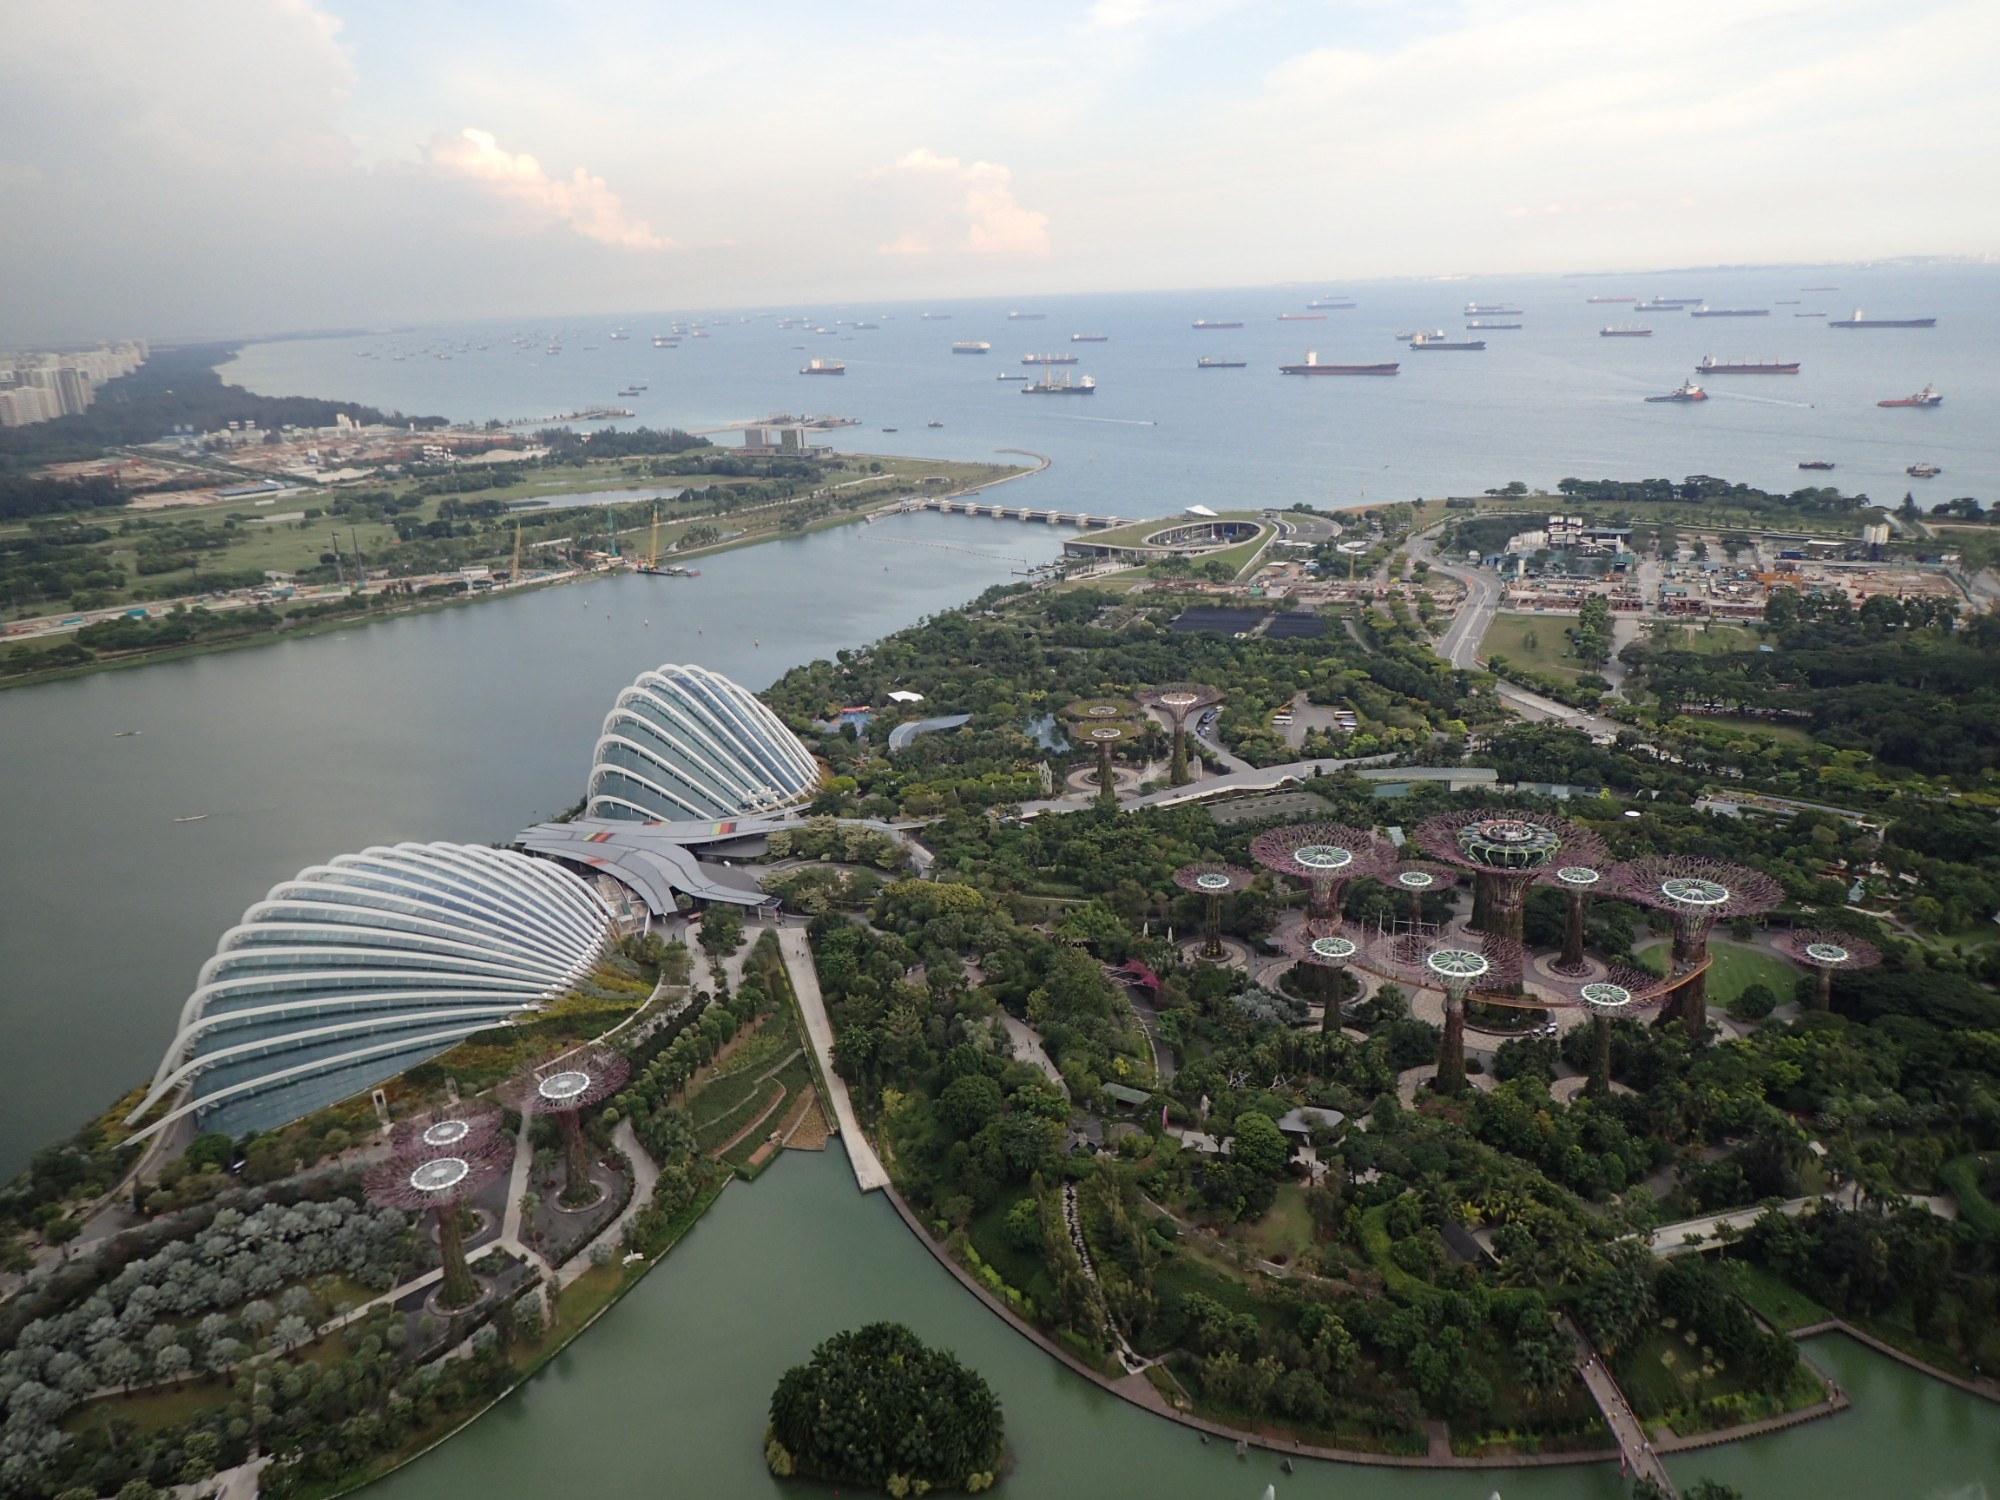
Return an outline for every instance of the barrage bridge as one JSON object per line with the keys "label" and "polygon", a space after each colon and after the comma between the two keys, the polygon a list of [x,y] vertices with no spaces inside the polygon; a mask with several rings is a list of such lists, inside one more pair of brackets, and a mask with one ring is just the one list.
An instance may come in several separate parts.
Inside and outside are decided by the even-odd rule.
{"label": "barrage bridge", "polygon": [[1108,529],[1132,524],[1132,518],[1069,512],[945,497],[930,497],[909,500],[894,508],[893,513],[921,510],[950,514],[961,514],[1057,525],[1075,526],[1084,529]]}

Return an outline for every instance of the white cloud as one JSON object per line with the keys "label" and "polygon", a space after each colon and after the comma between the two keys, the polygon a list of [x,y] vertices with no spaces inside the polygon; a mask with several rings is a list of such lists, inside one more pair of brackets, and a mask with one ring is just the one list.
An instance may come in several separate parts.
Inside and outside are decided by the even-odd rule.
{"label": "white cloud", "polygon": [[877,253],[886,256],[920,256],[932,253],[934,248],[932,241],[925,236],[914,233],[906,233],[877,247]]}
{"label": "white cloud", "polygon": [[520,209],[543,224],[565,224],[580,235],[606,245],[635,250],[669,249],[670,242],[656,235],[646,222],[629,216],[622,201],[602,179],[577,166],[568,180],[552,179],[533,155],[505,151],[492,133],[467,126],[455,136],[441,134],[433,138],[426,151],[427,162],[448,175],[469,181]]}
{"label": "white cloud", "polygon": [[[911,196],[916,206],[928,208],[932,217],[954,220],[964,228],[961,248],[970,254],[997,259],[1045,260],[1050,256],[1049,215],[1020,205],[1014,193],[1010,169],[984,160],[968,163],[919,147],[905,154],[890,167],[869,174],[871,179],[899,180],[915,189]],[[880,247],[880,254],[922,253],[911,247],[921,244],[928,250],[929,235],[912,230]]]}

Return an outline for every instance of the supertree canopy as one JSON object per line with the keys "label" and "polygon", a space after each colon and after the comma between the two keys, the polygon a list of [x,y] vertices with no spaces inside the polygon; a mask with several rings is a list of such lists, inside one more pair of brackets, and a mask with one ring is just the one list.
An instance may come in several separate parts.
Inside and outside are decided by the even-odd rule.
{"label": "supertree canopy", "polygon": [[1425,897],[1449,888],[1454,881],[1455,872],[1435,864],[1405,860],[1378,877],[1393,890],[1403,895],[1407,902],[1406,924],[1414,932],[1424,927],[1423,902]]}
{"label": "supertree canopy", "polygon": [[613,1048],[588,1046],[567,1053],[548,1063],[515,1075],[500,1090],[503,1100],[524,1114],[546,1114],[556,1118],[565,1148],[566,1169],[562,1203],[574,1208],[592,1200],[598,1193],[589,1176],[589,1154],[580,1128],[579,1113],[604,1101],[621,1088],[629,1075],[629,1061]]}
{"label": "supertree canopy", "polygon": [[1386,935],[1368,949],[1364,961],[1373,972],[1415,987],[1437,989],[1444,993],[1444,1025],[1434,1089],[1447,1095],[1462,1092],[1465,1086],[1464,1045],[1466,996],[1472,992],[1505,994],[1519,989],[1525,959],[1520,945],[1499,935],[1443,934]]}
{"label": "supertree canopy", "polygon": [[1589,896],[1605,879],[1605,871],[1595,864],[1575,860],[1573,856],[1566,856],[1562,862],[1542,867],[1535,876],[1535,882],[1562,891],[1566,900],[1566,916],[1562,952],[1553,965],[1556,972],[1569,975],[1584,975],[1591,971],[1584,957],[1585,915]]}
{"label": "supertree canopy", "polygon": [[1307,968],[1307,973],[1324,977],[1327,982],[1310,984],[1322,1005],[1321,1031],[1331,1032],[1337,1029],[1343,982],[1336,978],[1360,953],[1359,945],[1325,924],[1307,921],[1285,933],[1280,938],[1281,946]]}
{"label": "supertree canopy", "polygon": [[392,1149],[399,1154],[460,1150],[477,1146],[498,1132],[503,1122],[503,1113],[498,1105],[481,1099],[468,1099],[435,1108],[397,1123],[390,1132]]}
{"label": "supertree canopy", "polygon": [[1609,1089],[1611,1022],[1621,1017],[1634,1016],[1659,1006],[1670,992],[1670,982],[1632,965],[1612,965],[1603,973],[1563,974],[1558,964],[1555,978],[1536,981],[1558,1006],[1588,1011],[1593,1021],[1593,1065],[1588,1089],[1595,1094]]}
{"label": "supertree canopy", "polygon": [[476,1143],[396,1153],[370,1170],[364,1184],[371,1201],[398,1209],[433,1212],[436,1221],[442,1271],[442,1307],[459,1311],[477,1301],[481,1293],[465,1259],[459,1207],[509,1169],[514,1157],[514,1144],[491,1133]]}
{"label": "supertree canopy", "polygon": [[1673,992],[1662,1019],[1681,1019],[1692,1042],[1699,1044],[1706,1036],[1707,942],[1714,922],[1769,912],[1782,901],[1782,890],[1774,879],[1750,868],[1700,857],[1655,855],[1618,867],[1611,882],[1619,896],[1670,914],[1674,925],[1670,976]]}
{"label": "supertree canopy", "polygon": [[1087,699],[1074,702],[1064,707],[1064,717],[1071,723],[1073,738],[1096,748],[1099,758],[1099,786],[1102,797],[1108,800],[1115,796],[1111,757],[1117,745],[1136,736],[1138,728],[1128,719],[1133,706],[1129,701],[1120,699]]}
{"label": "supertree canopy", "polygon": [[1600,868],[1606,852],[1598,836],[1564,818],[1539,811],[1472,809],[1436,814],[1418,826],[1413,841],[1429,856],[1475,875],[1475,894],[1472,924],[1479,930],[1521,942],[1524,889],[1545,870],[1567,865]]}
{"label": "supertree canopy", "polygon": [[1253,860],[1268,870],[1308,883],[1309,891],[1308,920],[1337,925],[1339,918],[1339,892],[1348,880],[1381,872],[1394,864],[1394,852],[1387,842],[1371,832],[1330,824],[1297,824],[1268,830],[1253,838],[1250,849]]}
{"label": "supertree canopy", "polygon": [[1873,967],[1881,961],[1881,953],[1872,943],[1845,933],[1821,930],[1795,930],[1778,938],[1778,947],[1796,962],[1814,971],[1814,1008],[1823,1011],[1829,1009],[1832,975],[1837,970],[1853,970]]}
{"label": "supertree canopy", "polygon": [[1180,867],[1174,872],[1173,879],[1181,888],[1206,897],[1203,957],[1214,959],[1223,954],[1220,932],[1222,896],[1245,889],[1256,878],[1252,871],[1233,865],[1214,863],[1195,863]]}
{"label": "supertree canopy", "polygon": [[1173,741],[1169,784],[1177,786],[1189,782],[1186,734],[1186,721],[1189,715],[1221,701],[1224,693],[1209,684],[1178,682],[1158,686],[1140,694],[1140,703],[1165,713],[1171,721]]}

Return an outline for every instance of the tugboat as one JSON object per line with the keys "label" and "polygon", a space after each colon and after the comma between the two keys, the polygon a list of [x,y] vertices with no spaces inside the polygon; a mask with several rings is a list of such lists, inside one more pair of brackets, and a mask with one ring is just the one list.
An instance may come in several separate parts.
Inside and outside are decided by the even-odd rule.
{"label": "tugboat", "polygon": [[1889,408],[1929,408],[1941,404],[1943,397],[1932,385],[1928,384],[1920,391],[1907,397],[1877,401],[1878,407]]}
{"label": "tugboat", "polygon": [[1931,478],[1936,477],[1943,472],[1939,467],[1928,462],[1920,462],[1906,467],[1906,475],[1917,478]]}
{"label": "tugboat", "polygon": [[1687,380],[1673,392],[1667,394],[1650,396],[1643,398],[1650,403],[1684,403],[1701,402],[1710,398],[1693,380]]}

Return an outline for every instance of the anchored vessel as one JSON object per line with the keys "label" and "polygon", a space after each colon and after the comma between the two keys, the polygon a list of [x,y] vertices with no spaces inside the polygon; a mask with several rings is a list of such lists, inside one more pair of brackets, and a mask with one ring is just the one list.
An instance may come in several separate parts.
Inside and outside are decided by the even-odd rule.
{"label": "anchored vessel", "polygon": [[1912,477],[1923,478],[1930,478],[1935,477],[1942,473],[1941,468],[1929,462],[1920,462],[1906,467],[1906,474]]}
{"label": "anchored vessel", "polygon": [[1469,317],[1482,316],[1520,316],[1523,310],[1502,304],[1482,304],[1475,302],[1468,302],[1465,307],[1465,315]]}
{"label": "anchored vessel", "polygon": [[1227,360],[1203,356],[1197,360],[1197,368],[1205,369],[1220,368],[1244,368],[1248,362],[1241,360]]}
{"label": "anchored vessel", "polygon": [[1277,315],[1278,321],[1324,321],[1324,313],[1300,313],[1282,312]]}
{"label": "anchored vessel", "polygon": [[1060,380],[1051,372],[1045,372],[1042,379],[1022,386],[1023,394],[1060,394],[1093,395],[1096,385],[1093,377],[1085,375],[1072,384],[1068,372],[1064,371]]}
{"label": "anchored vessel", "polygon": [[814,357],[799,372],[805,375],[845,375],[845,364],[839,361]]}
{"label": "anchored vessel", "polygon": [[1487,347],[1485,341],[1480,339],[1456,340],[1445,337],[1440,333],[1428,333],[1418,332],[1409,340],[1409,346],[1412,350],[1433,351],[1481,351]]}
{"label": "anchored vessel", "polygon": [[1799,363],[1770,360],[1748,360],[1737,358],[1717,361],[1713,356],[1705,356],[1697,368],[1697,374],[1798,374],[1800,367]]}
{"label": "anchored vessel", "polygon": [[1922,408],[1935,407],[1942,402],[1942,395],[1929,383],[1922,390],[1906,397],[1878,401],[1878,407],[1889,408],[1902,408],[1913,407]]}
{"label": "anchored vessel", "polygon": [[1042,313],[1015,311],[1010,311],[1007,316],[1010,321],[1038,321],[1045,320],[1046,315]]}
{"label": "anchored vessel", "polygon": [[1319,310],[1352,310],[1356,304],[1350,300],[1327,298],[1313,298],[1307,304],[1309,308]]}
{"label": "anchored vessel", "polygon": [[1632,327],[1624,327],[1608,325],[1600,329],[1600,337],[1651,337],[1653,330],[1649,327],[1642,326]]}
{"label": "anchored vessel", "polygon": [[1240,329],[1245,325],[1240,321],[1222,321],[1203,319],[1196,319],[1191,326],[1195,329],[1205,330],[1222,329]]}
{"label": "anchored vessel", "polygon": [[1867,328],[1929,328],[1935,326],[1935,317],[1895,319],[1866,318],[1858,307],[1850,319],[1830,320],[1827,327],[1854,329]]}
{"label": "anchored vessel", "polygon": [[1800,461],[1797,467],[1801,470],[1831,471],[1835,466],[1834,462],[1823,460],[1811,460],[1809,461]]}
{"label": "anchored vessel", "polygon": [[1304,363],[1280,365],[1280,372],[1289,375],[1338,375],[1393,376],[1399,373],[1399,364],[1394,362],[1360,363],[1320,363],[1316,351],[1308,350]]}
{"label": "anchored vessel", "polygon": [[1096,334],[1073,333],[1069,336],[1072,343],[1095,343],[1108,341],[1108,335]]}
{"label": "anchored vessel", "polygon": [[1499,330],[1504,331],[1522,329],[1524,325],[1520,323],[1494,322],[1488,322],[1480,320],[1474,320],[1467,323],[1466,327],[1470,330]]}
{"label": "anchored vessel", "polygon": [[1019,362],[1025,365],[1038,365],[1042,366],[1078,364],[1078,355],[1024,354]]}
{"label": "anchored vessel", "polygon": [[981,355],[988,353],[991,347],[990,343],[983,341],[960,341],[952,343],[951,350],[954,354]]}
{"label": "anchored vessel", "polygon": [[1671,393],[1646,397],[1646,401],[1652,403],[1684,403],[1704,401],[1710,398],[1693,380],[1688,380]]}
{"label": "anchored vessel", "polygon": [[1711,308],[1703,304],[1691,310],[1690,316],[1698,318],[1721,317],[1762,317],[1769,316],[1769,309]]}

